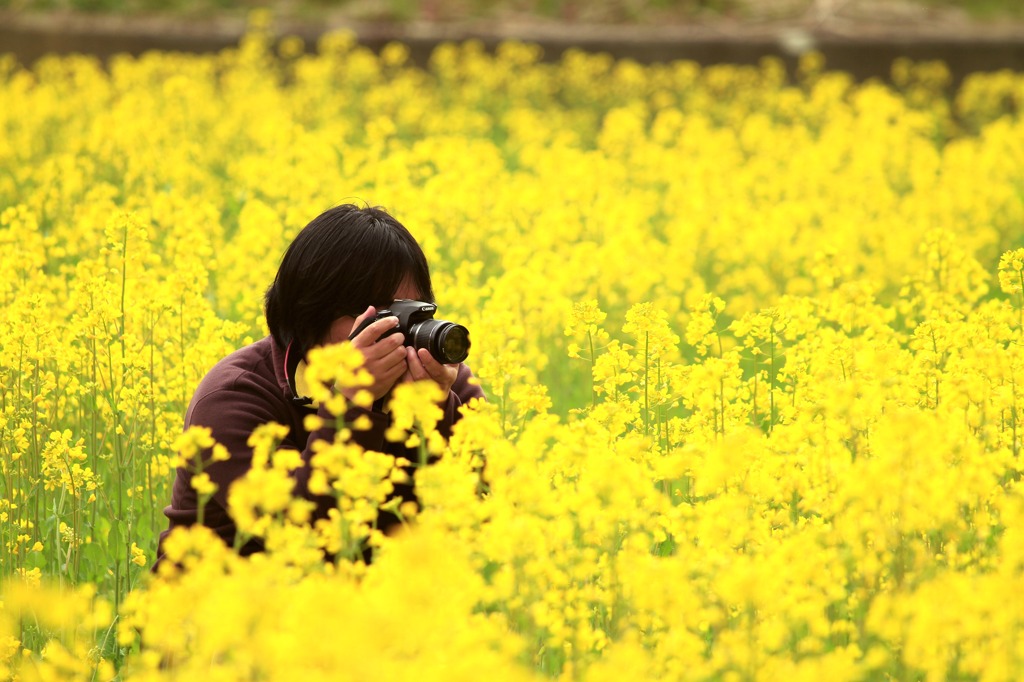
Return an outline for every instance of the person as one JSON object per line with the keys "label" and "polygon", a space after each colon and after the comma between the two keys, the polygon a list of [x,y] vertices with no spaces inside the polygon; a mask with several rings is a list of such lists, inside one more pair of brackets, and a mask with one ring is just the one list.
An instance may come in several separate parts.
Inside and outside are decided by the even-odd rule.
{"label": "person", "polygon": [[[253,452],[246,442],[255,427],[272,421],[289,427],[288,434],[279,448],[299,450],[303,464],[294,472],[296,493],[317,503],[312,519],[325,518],[335,498],[312,495],[307,488],[314,441],[334,439],[334,416],[308,399],[302,372],[307,352],[317,346],[346,341],[357,326],[396,299],[405,298],[433,303],[434,295],[428,265],[423,251],[406,228],[383,209],[345,204],[325,211],[300,231],[285,253],[276,276],[264,299],[269,336],[225,357],[202,379],[187,409],[184,427],[209,426],[214,439],[230,452],[228,461],[208,461],[203,470],[218,487],[204,509],[203,522],[230,546],[235,543],[236,527],[228,512],[227,495],[232,482],[247,473]],[[349,404],[346,423],[366,415],[372,428],[352,431],[352,440],[364,448],[416,460],[417,456],[400,443],[387,442],[383,436],[390,420],[381,404],[399,381],[434,380],[447,396],[438,430],[447,439],[460,414],[459,407],[484,395],[466,364],[444,365],[435,360],[428,351],[405,346],[401,332],[381,336],[398,325],[397,317],[384,317],[372,323],[350,341],[364,356],[364,367],[372,377],[373,408],[365,409]],[[165,538],[176,528],[198,523],[198,501],[190,469],[177,468],[170,503],[164,510],[170,525],[159,537],[157,564],[163,559]],[[393,513],[381,511],[377,526],[385,531],[399,521]],[[406,500],[416,500],[411,483],[396,485],[394,494]],[[303,426],[306,415],[322,416],[324,426],[311,432]],[[263,550],[260,540],[251,538],[239,550],[244,555]]]}

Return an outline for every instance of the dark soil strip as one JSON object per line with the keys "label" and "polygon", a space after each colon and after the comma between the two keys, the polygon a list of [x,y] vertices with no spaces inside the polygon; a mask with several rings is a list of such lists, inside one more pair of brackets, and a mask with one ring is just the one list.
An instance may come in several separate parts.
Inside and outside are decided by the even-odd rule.
{"label": "dark soil strip", "polygon": [[[792,28],[723,31],[579,29],[574,28],[514,31],[505,26],[483,31],[444,27],[428,30],[392,25],[371,25],[355,28],[360,42],[376,51],[392,39],[408,44],[413,62],[424,66],[432,50],[442,41],[478,38],[490,49],[504,39],[514,38],[542,45],[545,60],[557,60],[567,48],[578,48],[648,63],[693,60],[703,65],[726,64],[755,64],[768,54],[783,59],[792,74],[797,62],[795,52],[810,46],[824,54],[828,68],[849,72],[858,80],[889,77],[892,61],[903,56],[915,60],[943,60],[949,67],[956,86],[968,73],[1006,69],[1024,72],[1024,31],[1000,31],[995,36],[972,30],[963,35],[895,34],[891,31],[847,31],[843,35]],[[227,27],[208,24],[195,26],[193,30],[173,24],[166,29],[125,25],[63,25],[59,23],[4,21],[0,15],[0,53],[13,53],[22,64],[29,65],[45,54],[85,53],[105,58],[118,53],[140,54],[149,50],[179,51],[199,53],[216,51],[237,44],[240,33],[237,25]],[[308,45],[314,45],[320,32],[307,26],[280,32],[302,36]]]}

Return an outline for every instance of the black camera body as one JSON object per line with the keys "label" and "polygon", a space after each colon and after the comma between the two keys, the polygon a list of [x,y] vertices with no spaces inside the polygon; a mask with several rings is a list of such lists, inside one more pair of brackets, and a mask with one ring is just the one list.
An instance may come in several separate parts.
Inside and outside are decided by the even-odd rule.
{"label": "black camera body", "polygon": [[373,322],[386,317],[398,317],[399,325],[380,336],[381,339],[399,331],[405,335],[405,345],[418,349],[422,348],[427,349],[436,360],[443,364],[454,364],[462,362],[467,358],[470,346],[469,332],[466,327],[444,320],[433,319],[437,306],[431,303],[407,299],[397,299],[386,309],[379,310],[374,318],[365,320],[349,335],[350,340],[354,338]]}

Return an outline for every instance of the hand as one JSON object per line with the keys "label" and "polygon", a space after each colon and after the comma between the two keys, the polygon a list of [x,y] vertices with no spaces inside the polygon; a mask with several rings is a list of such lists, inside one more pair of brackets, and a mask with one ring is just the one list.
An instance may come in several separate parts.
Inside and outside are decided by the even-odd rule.
{"label": "hand", "polygon": [[[404,345],[404,336],[400,331],[383,338],[379,338],[385,333],[399,325],[398,317],[387,317],[372,323],[352,340],[352,345],[361,351],[364,357],[364,367],[373,377],[373,384],[365,388],[370,391],[375,401],[382,398],[407,371],[407,357]],[[363,314],[356,318],[351,328],[356,329],[362,321],[376,315],[376,309],[371,305]],[[357,389],[346,389],[342,393],[351,400]]]}
{"label": "hand", "polygon": [[425,349],[417,349],[405,347],[408,371],[402,376],[402,381],[416,381],[430,379],[436,382],[441,388],[446,399],[454,384],[458,374],[458,364],[443,364],[439,362]]}

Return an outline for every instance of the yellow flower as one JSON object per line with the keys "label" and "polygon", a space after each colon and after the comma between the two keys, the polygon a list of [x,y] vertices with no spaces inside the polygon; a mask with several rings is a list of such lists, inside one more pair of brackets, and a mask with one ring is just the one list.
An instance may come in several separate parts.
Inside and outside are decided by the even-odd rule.
{"label": "yellow flower", "polygon": [[191,487],[201,496],[210,496],[214,494],[219,487],[210,479],[209,473],[203,473],[195,474],[191,480]]}
{"label": "yellow flower", "polygon": [[[1022,459],[1024,223],[1020,178],[1024,76],[1009,70],[968,76],[951,92],[948,68],[938,63],[894,62],[891,83],[858,82],[808,52],[793,84],[776,58],[753,66],[647,65],[575,49],[544,62],[539,47],[507,41],[491,51],[478,41],[438,46],[423,69],[396,43],[375,54],[348,33],[326,34],[308,55],[295,37],[275,44],[264,12],[238,46],[215,55],[148,54],[142,58],[45,57],[28,69],[0,56],[0,537],[0,677],[21,679],[316,678],[340,669],[351,678],[505,679],[1021,679],[1024,611],[1016,604],[1024,558]],[[356,446],[374,421],[364,414],[303,453],[280,449],[293,423],[256,428],[227,499],[242,542],[265,550],[243,558],[204,525],[174,531],[155,577],[125,564],[145,565],[180,466],[203,499],[214,492],[208,470],[231,455],[205,428],[179,433],[193,393],[213,364],[267,335],[261,298],[294,234],[340,195],[392,207],[424,248],[441,317],[468,326],[474,342],[468,364],[489,398],[459,407],[461,418],[448,433],[434,382],[395,386],[386,448],[413,446],[417,462]],[[318,405],[339,416],[372,403],[362,353],[346,343],[311,350],[303,377]],[[104,660],[116,620],[117,666]],[[315,501],[295,497],[305,476]]]}
{"label": "yellow flower", "polygon": [[1004,252],[1000,258],[998,266],[998,276],[1001,289],[1007,293],[1015,293],[1021,291],[1024,285],[1024,248]]}
{"label": "yellow flower", "polygon": [[147,559],[144,551],[133,542],[130,549],[131,553],[131,560],[133,564],[142,567],[146,565]]}

